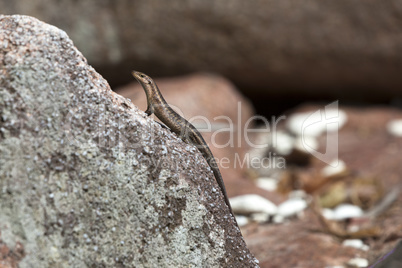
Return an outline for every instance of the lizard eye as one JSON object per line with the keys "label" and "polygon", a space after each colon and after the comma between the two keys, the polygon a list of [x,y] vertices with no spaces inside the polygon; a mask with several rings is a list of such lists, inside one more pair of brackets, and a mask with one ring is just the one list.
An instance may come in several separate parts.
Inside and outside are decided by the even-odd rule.
{"label": "lizard eye", "polygon": [[142,78],[146,77],[142,74],[139,76]]}

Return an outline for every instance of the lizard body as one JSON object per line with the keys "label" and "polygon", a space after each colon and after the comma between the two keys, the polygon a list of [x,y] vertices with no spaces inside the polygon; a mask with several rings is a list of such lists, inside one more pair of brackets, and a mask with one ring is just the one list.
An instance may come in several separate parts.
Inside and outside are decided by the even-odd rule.
{"label": "lizard body", "polygon": [[224,196],[225,203],[229,208],[232,215],[234,216],[226,191],[222,177],[218,166],[207,144],[197,129],[189,122],[174,111],[167,103],[163,97],[158,87],[152,78],[140,72],[134,71],[131,73],[137,81],[142,85],[147,97],[147,110],[144,112],[148,115],[154,114],[186,143],[195,145],[202,154],[205,159],[212,170],[216,180]]}

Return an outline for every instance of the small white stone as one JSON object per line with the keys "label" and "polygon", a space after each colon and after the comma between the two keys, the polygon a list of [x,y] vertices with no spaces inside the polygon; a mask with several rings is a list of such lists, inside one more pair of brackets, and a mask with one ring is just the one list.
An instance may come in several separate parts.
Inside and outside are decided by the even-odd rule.
{"label": "small white stone", "polygon": [[402,137],[402,119],[396,119],[398,120],[393,120],[389,122],[388,123],[386,127],[388,132],[393,135],[397,137]]}
{"label": "small white stone", "polygon": [[319,146],[318,142],[316,137],[304,135],[305,136],[299,136],[295,141],[294,147],[298,150],[303,152],[307,152],[307,153],[311,152],[311,150],[317,151]]}
{"label": "small white stone", "polygon": [[363,245],[364,245],[363,241],[359,239],[347,239],[343,241],[342,245],[345,246],[350,247],[359,248]]}
{"label": "small white stone", "polygon": [[239,227],[247,225],[249,222],[249,221],[248,217],[240,215],[236,215],[235,217],[237,222],[239,226]]}
{"label": "small white stone", "polygon": [[288,195],[289,199],[303,199],[308,197],[308,196],[304,190],[295,190],[291,191]]}
{"label": "small white stone", "polygon": [[361,267],[367,267],[369,264],[368,260],[363,258],[354,258],[350,260],[347,264],[352,266]]}
{"label": "small white stone", "polygon": [[323,208],[321,212],[324,217],[329,220],[334,220],[335,218],[335,213],[332,209],[324,208]]}
{"label": "small white stone", "polygon": [[363,210],[359,207],[354,205],[348,204],[339,204],[334,210],[334,220],[344,220],[349,218],[353,218],[360,217],[363,215]]}
{"label": "small white stone", "polygon": [[297,113],[290,116],[286,124],[287,129],[297,136],[307,135],[310,136],[319,136],[324,130],[322,124],[318,123],[310,122],[308,122],[317,117],[312,114],[314,113]]}
{"label": "small white stone", "polygon": [[258,187],[268,191],[275,191],[277,188],[278,183],[276,179],[266,177],[262,177],[257,179],[256,184]]}
{"label": "small white stone", "polygon": [[319,136],[326,131],[330,132],[339,130],[347,121],[347,117],[346,113],[341,110],[337,109],[323,109],[310,112],[300,113],[294,114],[290,116],[286,124],[287,129],[293,133],[298,136],[311,136],[315,137]]}
{"label": "small white stone", "polygon": [[281,215],[275,215],[273,219],[273,222],[277,224],[283,223],[284,221],[284,217]]}
{"label": "small white stone", "polygon": [[323,177],[328,177],[343,173],[344,172],[347,170],[346,164],[341,160],[337,160],[332,162],[321,170],[321,173]]}
{"label": "small white stone", "polygon": [[363,241],[359,239],[348,239],[343,241],[342,245],[346,247],[353,247],[358,249],[365,250],[365,251],[369,249],[369,247],[363,243]]}
{"label": "small white stone", "polygon": [[282,131],[277,131],[273,137],[274,140],[272,142],[275,150],[278,154],[283,155],[288,155],[293,151],[295,140],[295,138],[288,134]]}
{"label": "small white stone", "polygon": [[274,215],[277,211],[277,206],[267,199],[255,194],[250,194],[248,195],[244,195],[235,197],[230,199],[231,206],[234,213],[239,214],[243,214],[248,215],[254,213],[264,212],[269,215]]}
{"label": "small white stone", "polygon": [[261,213],[254,213],[250,215],[250,218],[254,221],[259,223],[263,223],[268,221],[270,216],[270,215],[264,212],[259,212]]}
{"label": "small white stone", "polygon": [[[326,124],[327,130],[328,132],[332,132],[337,131],[343,127],[346,124],[347,120],[347,114],[343,111],[339,109],[329,109],[325,110],[325,116],[330,122],[326,123],[324,119],[324,124]],[[334,122],[338,122],[336,123],[332,123],[331,118],[335,118]]]}
{"label": "small white stone", "polygon": [[287,217],[293,216],[307,208],[307,203],[305,200],[301,199],[290,199],[282,203],[278,206],[278,210],[277,214],[282,216],[286,218]]}

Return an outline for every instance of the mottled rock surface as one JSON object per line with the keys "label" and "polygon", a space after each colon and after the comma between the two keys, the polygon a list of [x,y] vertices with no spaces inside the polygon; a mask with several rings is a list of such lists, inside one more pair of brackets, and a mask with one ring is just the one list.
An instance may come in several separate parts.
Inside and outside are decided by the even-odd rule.
{"label": "mottled rock surface", "polygon": [[399,94],[402,83],[401,73],[402,69],[402,6],[399,0],[381,1],[352,1],[344,0],[325,2],[318,0],[303,2],[289,0],[277,1],[230,1],[198,0],[173,2],[160,0],[134,1],[60,1],[38,0],[7,1],[0,0],[0,11],[7,14],[25,14],[34,16],[66,30],[89,61],[114,81],[127,82],[126,70],[133,68],[145,71],[151,75],[174,74],[195,71],[208,71],[222,74],[247,90],[253,88],[263,92],[287,97],[290,92],[302,97],[322,95],[329,97],[370,98],[376,100],[388,98]]}
{"label": "mottled rock surface", "polygon": [[185,144],[172,133],[156,124],[128,100],[112,92],[105,80],[90,67],[65,32],[30,17],[18,16],[0,16],[0,214],[0,254],[10,266],[29,267],[255,267],[257,262],[247,249],[239,231],[232,220],[210,169],[197,148]]}

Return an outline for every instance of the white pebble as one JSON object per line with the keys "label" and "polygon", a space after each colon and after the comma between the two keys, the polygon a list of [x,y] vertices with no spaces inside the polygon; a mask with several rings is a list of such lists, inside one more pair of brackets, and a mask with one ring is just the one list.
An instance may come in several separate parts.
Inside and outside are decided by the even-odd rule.
{"label": "white pebble", "polygon": [[346,247],[352,247],[366,251],[370,248],[369,247],[363,243],[363,241],[359,239],[348,239],[343,241],[342,245]]}
{"label": "white pebble", "polygon": [[286,218],[287,217],[293,216],[307,208],[307,203],[305,200],[301,199],[290,199],[282,203],[278,206],[278,212],[277,214],[282,216]]}
{"label": "white pebble", "polygon": [[329,220],[334,220],[335,218],[335,213],[332,209],[324,208],[323,208],[321,212],[324,217]]}
{"label": "white pebble", "polygon": [[248,217],[240,215],[236,215],[235,217],[237,222],[239,226],[239,227],[247,225],[249,222],[249,221]]}
{"label": "white pebble", "polygon": [[367,259],[361,258],[354,258],[350,260],[347,264],[352,266],[359,267],[367,267],[369,264]]}
{"label": "white pebble", "polygon": [[295,190],[291,191],[288,195],[289,199],[303,199],[309,197],[304,190]]}
{"label": "white pebble", "polygon": [[268,216],[270,215],[264,212],[259,212],[261,213],[254,213],[250,215],[250,218],[254,221],[259,223],[263,223],[268,221],[270,216]]}
{"label": "white pebble", "polygon": [[334,220],[344,220],[349,218],[353,218],[360,217],[363,215],[363,210],[359,207],[354,205],[348,204],[339,204],[334,210]]}
{"label": "white pebble", "polygon": [[277,206],[267,199],[255,194],[250,194],[248,195],[244,195],[235,197],[230,199],[231,206],[234,213],[248,215],[254,213],[264,212],[269,215],[274,215],[277,211]]}
{"label": "white pebble", "polygon": [[319,146],[318,142],[316,137],[304,135],[305,136],[300,136],[296,139],[294,147],[300,151],[309,153],[312,150],[317,151]]}
{"label": "white pebble", "polygon": [[334,161],[333,161],[328,165],[321,170],[321,172],[322,176],[327,177],[328,177],[343,173],[344,172],[347,170],[346,164],[341,160],[336,160]]}
{"label": "white pebble", "polygon": [[293,137],[286,133],[282,131],[277,131],[273,137],[274,140],[272,141],[276,152],[281,155],[289,155],[293,150],[295,141],[294,137]]}
{"label": "white pebble", "polygon": [[277,189],[277,185],[278,183],[276,179],[264,177],[262,177],[257,179],[256,184],[258,187],[268,191],[274,191]]}
{"label": "white pebble", "polygon": [[286,126],[290,132],[291,131],[294,134],[298,136],[302,136],[306,135],[311,136],[319,136],[324,130],[322,124],[313,122],[309,122],[316,118],[316,116],[311,113],[298,113],[290,116],[287,122]]}
{"label": "white pebble", "polygon": [[388,132],[393,135],[397,137],[402,137],[402,119],[396,119],[398,120],[393,120],[389,122],[388,123],[386,127]]}
{"label": "white pebble", "polygon": [[288,130],[298,136],[311,136],[315,137],[319,136],[326,131],[330,132],[332,131],[336,131],[342,127],[346,123],[347,119],[346,113],[341,110],[337,109],[323,109],[310,112],[300,113],[294,114],[290,116],[286,124]]}
{"label": "white pebble", "polygon": [[273,219],[273,222],[277,224],[283,223],[284,221],[284,217],[280,215],[275,215]]}

